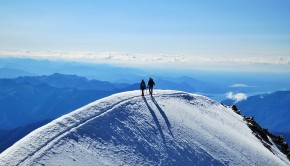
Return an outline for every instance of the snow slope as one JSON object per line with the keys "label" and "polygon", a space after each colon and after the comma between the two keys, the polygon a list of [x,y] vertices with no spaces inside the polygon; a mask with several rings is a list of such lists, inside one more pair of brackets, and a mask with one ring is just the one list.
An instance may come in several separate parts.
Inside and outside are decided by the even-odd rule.
{"label": "snow slope", "polygon": [[206,97],[177,91],[168,91],[158,90],[153,97],[147,96],[141,97],[139,91],[119,93],[92,103],[71,113],[61,117],[31,133],[8,149],[0,154],[0,165],[97,165],[272,165],[290,165],[288,160],[276,147],[272,147],[272,152],[266,148],[253,134],[241,117],[228,108]]}

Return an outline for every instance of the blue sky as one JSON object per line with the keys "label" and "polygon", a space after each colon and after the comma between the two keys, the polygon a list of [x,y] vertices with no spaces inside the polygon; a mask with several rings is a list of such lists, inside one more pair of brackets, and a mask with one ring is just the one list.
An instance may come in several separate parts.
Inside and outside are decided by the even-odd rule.
{"label": "blue sky", "polygon": [[73,0],[0,0],[0,50],[58,51],[68,51],[120,52],[124,53],[153,55],[158,54],[215,57],[285,57],[290,58],[290,0],[222,0],[216,1],[204,0],[200,1],[194,0],[189,1],[181,0],[172,1],[168,0],[148,0],[144,1],[124,0],[85,0],[81,1]]}

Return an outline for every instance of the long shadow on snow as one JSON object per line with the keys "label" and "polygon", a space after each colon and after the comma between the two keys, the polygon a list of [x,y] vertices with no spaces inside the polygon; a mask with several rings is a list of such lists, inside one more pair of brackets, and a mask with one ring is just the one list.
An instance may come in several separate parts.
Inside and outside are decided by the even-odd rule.
{"label": "long shadow on snow", "polygon": [[155,122],[158,129],[161,135],[164,145],[166,145],[166,143],[164,134],[162,130],[162,128],[155,113],[151,107],[149,105],[145,97],[142,97],[144,101],[152,116],[154,121]]}
{"label": "long shadow on snow", "polygon": [[[222,161],[217,160],[206,151],[198,146],[196,148],[195,146],[191,147],[192,146],[187,145],[187,143],[179,142],[178,143],[171,140],[168,140],[168,145],[166,145],[166,141],[161,126],[155,113],[151,107],[149,105],[145,97],[142,97],[151,114],[156,125],[161,135],[164,144],[166,149],[166,153],[168,154],[169,158],[167,158],[163,161],[161,165],[214,165],[218,166],[225,165]],[[165,113],[161,108],[153,96],[152,95],[152,100],[155,105],[164,119],[169,130],[171,135],[173,136],[172,132],[171,131],[171,125]]]}
{"label": "long shadow on snow", "polygon": [[153,96],[151,96],[153,102],[157,108],[164,119],[169,131],[171,136],[173,136],[171,129],[171,125],[168,119],[168,118],[165,113],[161,108]]}
{"label": "long shadow on snow", "polygon": [[[170,138],[165,140],[165,137],[161,126],[155,113],[148,103],[145,97],[143,97],[144,102],[150,112],[157,127],[157,128],[145,127],[151,122],[145,122],[141,124],[137,123],[136,114],[141,115],[142,113],[138,114],[138,110],[134,110],[128,111],[127,105],[133,105],[134,102],[130,103],[129,101],[125,104],[120,106],[114,111],[110,111],[94,120],[87,123],[85,128],[80,127],[76,132],[72,132],[65,136],[80,143],[85,142],[91,144],[87,147],[86,143],[84,148],[102,153],[102,150],[109,151],[112,146],[121,147],[118,151],[113,152],[122,154],[126,153],[126,148],[121,149],[124,146],[129,148],[127,149],[134,149],[136,156],[143,156],[138,160],[136,160],[137,165],[144,165],[145,162],[148,165],[213,165],[227,165],[218,160],[217,160],[206,151],[197,145],[192,145],[188,139],[180,139],[178,135],[176,140]],[[164,146],[163,150],[155,136],[156,131],[160,133]],[[124,161],[124,165],[128,162]],[[120,155],[120,158],[125,158]],[[129,156],[126,160],[130,158]]]}

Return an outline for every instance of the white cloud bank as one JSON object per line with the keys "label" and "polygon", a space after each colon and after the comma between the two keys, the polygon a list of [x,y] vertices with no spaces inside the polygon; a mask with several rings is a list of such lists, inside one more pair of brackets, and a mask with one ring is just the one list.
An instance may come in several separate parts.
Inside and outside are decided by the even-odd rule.
{"label": "white cloud bank", "polygon": [[289,68],[290,60],[290,56],[278,57],[237,57],[234,56],[230,57],[226,57],[218,56],[219,57],[208,56],[179,55],[153,54],[137,54],[114,52],[100,52],[102,53],[94,52],[64,52],[42,51],[0,51],[0,56],[4,57],[5,56],[30,57],[35,58],[56,59],[69,60],[73,60],[85,62],[99,63],[118,64],[116,65],[146,66],[151,65],[164,67],[187,68],[198,68],[209,69],[211,68],[215,70],[222,68],[229,70],[224,66],[228,66],[232,69],[236,69],[255,70],[255,66],[270,68],[271,65],[273,70],[277,68],[272,66],[283,66]]}
{"label": "white cloud bank", "polygon": [[227,98],[233,100],[235,100],[235,103],[239,102],[243,100],[246,100],[247,99],[247,95],[243,93],[238,93],[234,94],[233,92],[227,92],[226,95]]}
{"label": "white cloud bank", "polygon": [[233,88],[242,87],[247,88],[252,87],[254,86],[250,86],[246,84],[234,84],[230,86],[228,86]]}

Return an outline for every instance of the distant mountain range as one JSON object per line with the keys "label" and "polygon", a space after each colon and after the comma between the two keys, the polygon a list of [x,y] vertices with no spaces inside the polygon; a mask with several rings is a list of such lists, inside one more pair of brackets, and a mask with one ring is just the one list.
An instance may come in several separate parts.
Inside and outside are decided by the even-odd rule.
{"label": "distant mountain range", "polygon": [[22,77],[14,79],[0,79],[0,106],[1,104],[0,113],[0,129],[9,129],[48,119],[54,119],[73,110],[96,100],[115,93],[127,90],[139,89],[137,84],[115,84],[108,82],[93,80],[87,80],[86,78],[73,75],[54,74],[50,76]]}
{"label": "distant mountain range", "polygon": [[[212,72],[173,70],[158,70],[154,69],[122,67],[105,64],[99,64],[75,62],[69,61],[37,59],[29,58],[17,58],[8,57],[4,58],[0,58],[0,78],[15,78],[23,76],[42,76],[44,75],[49,76],[55,73],[60,73],[71,76],[75,75],[87,78],[88,79],[93,79],[103,81],[108,81],[112,83],[121,83],[133,84],[142,80],[151,77],[157,81],[156,87],[162,89],[169,89],[180,90],[188,92],[197,92],[211,97],[215,97],[215,99],[220,101],[225,99],[225,93],[231,91],[235,93],[259,94],[271,91],[277,91],[290,88],[289,80],[290,81],[289,74],[270,74],[271,79],[269,79],[269,73],[252,73]],[[91,82],[85,82],[86,85],[81,87],[87,87],[92,91]],[[40,78],[43,79],[51,79],[49,78]],[[78,82],[73,81],[76,85]],[[80,81],[79,83],[85,83]]]}

